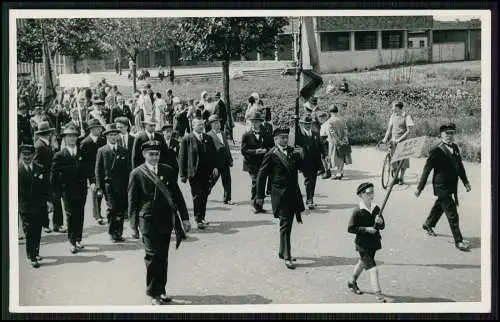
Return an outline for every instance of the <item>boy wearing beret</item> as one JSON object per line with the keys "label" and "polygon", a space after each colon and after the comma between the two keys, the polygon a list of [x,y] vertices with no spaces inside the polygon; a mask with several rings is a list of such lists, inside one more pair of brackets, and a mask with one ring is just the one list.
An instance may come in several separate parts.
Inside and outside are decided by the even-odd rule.
{"label": "boy wearing beret", "polygon": [[356,235],[355,241],[356,249],[359,253],[360,259],[354,268],[353,275],[350,281],[348,281],[348,288],[356,294],[363,294],[357,285],[357,280],[364,270],[369,271],[373,291],[375,292],[377,301],[382,302],[387,302],[383,296],[381,290],[378,277],[378,270],[374,258],[376,251],[381,249],[381,236],[379,231],[385,229],[385,222],[380,212],[380,208],[373,202],[374,196],[374,185],[368,181],[359,185],[357,189],[357,196],[361,199],[359,204],[353,211],[348,226],[348,232]]}

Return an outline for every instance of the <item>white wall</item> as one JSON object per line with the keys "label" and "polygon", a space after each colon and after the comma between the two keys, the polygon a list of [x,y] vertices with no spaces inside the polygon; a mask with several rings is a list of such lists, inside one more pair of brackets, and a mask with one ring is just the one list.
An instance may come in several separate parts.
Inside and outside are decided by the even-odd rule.
{"label": "white wall", "polygon": [[379,65],[379,59],[378,50],[365,50],[363,51],[349,51],[327,52],[319,52],[320,68],[320,73],[342,72],[352,70],[355,68],[362,69],[366,67],[370,68]]}
{"label": "white wall", "polygon": [[432,44],[432,54],[433,62],[456,61],[465,60],[465,43],[461,42],[457,43],[452,43]]}

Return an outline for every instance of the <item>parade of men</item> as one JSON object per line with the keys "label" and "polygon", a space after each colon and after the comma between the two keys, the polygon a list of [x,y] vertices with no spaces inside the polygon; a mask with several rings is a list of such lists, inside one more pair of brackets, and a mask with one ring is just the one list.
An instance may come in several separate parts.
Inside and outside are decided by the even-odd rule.
{"label": "parade of men", "polygon": [[216,184],[220,176],[222,183],[224,191],[223,202],[225,204],[232,205],[233,203],[231,200],[231,174],[230,169],[233,165],[233,159],[230,150],[229,144],[226,136],[224,132],[221,132],[221,123],[219,118],[215,113],[209,117],[209,121],[211,124],[211,130],[208,134],[212,137],[215,146],[217,157],[217,162],[218,175],[212,179],[212,187]]}
{"label": "parade of men", "polygon": [[265,131],[261,131],[262,129],[261,125],[264,119],[258,111],[248,116],[248,120],[251,125],[251,129],[243,134],[241,141],[241,152],[244,158],[243,167],[243,171],[248,172],[251,178],[251,205],[252,209],[255,214],[266,212],[262,206],[256,202],[257,175],[259,171],[264,155],[272,148],[273,144],[272,137]]}
{"label": "parade of men", "polygon": [[282,129],[278,128],[273,131],[276,146],[266,153],[261,165],[257,176],[256,203],[260,205],[263,204],[266,180],[269,175],[272,178],[271,199],[273,214],[275,218],[279,218],[280,242],[278,258],[285,260],[285,266],[289,269],[295,269],[291,249],[291,231],[295,217],[298,223],[302,223],[302,218],[301,213],[305,210],[298,182],[298,165],[300,161],[300,150],[294,149],[288,146],[289,133],[289,129]]}
{"label": "parade of men", "polygon": [[128,215],[133,229],[136,221],[138,221],[146,254],[144,258],[146,266],[146,293],[152,300],[152,305],[161,305],[171,302],[166,290],[168,266],[168,256],[171,234],[174,229],[177,238],[176,247],[178,247],[182,239],[186,238],[186,232],[190,230],[189,215],[182,194],[178,186],[176,173],[170,166],[159,163],[162,147],[159,141],[148,141],[142,144],[141,149],[145,162],[131,172],[128,187]]}
{"label": "parade of men", "polygon": [[[66,309],[160,312],[216,311],[246,309],[296,312],[303,308],[338,311],[337,304],[354,303],[360,312],[404,311],[406,303],[418,304],[419,313],[431,308],[437,313],[474,308],[486,313],[496,274],[489,266],[495,233],[488,230],[495,220],[489,192],[498,185],[486,176],[495,169],[487,138],[491,127],[484,117],[495,104],[482,104],[490,80],[483,69],[492,57],[480,54],[491,18],[452,19],[446,24],[431,12],[411,13],[406,16],[308,14],[271,16],[209,17],[186,14],[171,18],[161,10],[149,17],[141,17],[132,9],[123,18],[118,10],[106,10],[105,16],[77,13],[80,18],[48,16],[42,19],[37,11],[20,15],[21,10],[11,12],[9,36],[17,46],[8,46],[12,64],[17,64],[17,82],[10,79],[6,123],[8,162],[2,166],[7,178],[5,262],[9,262],[8,282],[9,310],[52,312],[61,305]],[[128,60],[130,69],[122,71],[119,63]],[[418,55],[418,64],[407,57]]]}
{"label": "parade of men", "polygon": [[70,253],[75,254],[84,247],[82,240],[84,220],[84,211],[89,177],[88,162],[83,160],[81,149],[77,147],[78,130],[72,127],[67,127],[62,130],[61,135],[65,143],[65,148],[55,154],[52,162],[51,173],[51,180],[52,190],[58,198],[62,197],[66,218],[68,238],[70,245]]}
{"label": "parade of men", "polygon": [[198,229],[205,229],[209,223],[205,220],[208,197],[210,190],[211,180],[219,174],[217,167],[217,154],[214,142],[211,136],[204,133],[205,121],[197,118],[192,121],[193,127],[193,132],[184,137],[180,143],[179,160],[179,174],[180,178],[183,183],[189,182],[190,187],[193,200],[193,209],[194,215]]}
{"label": "parade of men", "polygon": [[130,171],[130,164],[128,156],[128,152],[126,148],[118,145],[119,131],[115,123],[107,125],[106,130],[101,134],[107,138],[107,144],[101,147],[97,151],[95,169],[96,195],[103,195],[106,202],[107,214],[107,219],[109,226],[108,232],[112,242],[123,242],[123,229],[124,219],[127,212],[127,191],[128,179]]}

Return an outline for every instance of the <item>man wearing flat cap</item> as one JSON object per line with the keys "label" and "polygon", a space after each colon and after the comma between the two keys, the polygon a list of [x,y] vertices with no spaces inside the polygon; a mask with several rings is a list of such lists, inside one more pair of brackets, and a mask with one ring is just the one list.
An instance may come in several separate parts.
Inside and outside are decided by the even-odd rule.
{"label": "man wearing flat cap", "polygon": [[291,231],[294,218],[295,216],[298,222],[302,224],[301,214],[305,209],[298,181],[298,168],[300,160],[300,156],[303,152],[300,148],[294,149],[288,146],[289,128],[285,129],[277,128],[273,132],[276,145],[268,152],[265,155],[257,176],[256,203],[262,206],[264,198],[266,180],[269,175],[272,181],[271,196],[271,200],[274,217],[280,219],[280,237],[279,258],[285,260],[285,266],[289,269],[294,269],[293,258],[291,254]]}
{"label": "man wearing flat cap", "polygon": [[178,176],[179,171],[178,156],[180,147],[180,143],[177,139],[173,137],[173,124],[167,121],[161,129],[162,134],[165,141],[165,148],[164,153],[166,154],[164,158],[166,164],[171,166],[176,172]]}
{"label": "man wearing flat cap", "polygon": [[269,133],[263,130],[262,123],[264,119],[259,111],[256,112],[250,113],[247,119],[251,125],[250,129],[243,134],[241,141],[241,152],[244,158],[243,165],[243,170],[249,173],[251,180],[251,204],[252,210],[255,214],[260,213],[266,213],[262,206],[256,203],[256,197],[257,175],[265,155],[274,145],[272,137]]}
{"label": "man wearing flat cap", "polygon": [[103,195],[107,206],[107,219],[109,224],[109,228],[108,232],[113,243],[125,241],[122,236],[123,232],[123,224],[127,209],[127,188],[130,169],[130,163],[128,157],[128,151],[122,146],[118,146],[118,141],[120,132],[117,128],[116,123],[108,124],[103,134],[107,140],[107,144],[99,148],[97,152],[95,169],[96,187],[97,194]]}
{"label": "man wearing flat cap", "polygon": [[218,176],[216,150],[212,137],[203,132],[205,121],[202,119],[193,119],[193,131],[182,139],[180,144],[179,159],[179,174],[182,182],[185,183],[189,180],[193,201],[194,215],[196,219],[198,229],[205,229],[208,223],[205,219],[207,202],[210,191],[210,183],[212,178]]}
{"label": "man wearing flat cap", "polygon": [[[34,145],[35,150],[34,163],[38,164],[43,170],[44,174],[48,179],[50,176],[51,166],[54,153],[55,153],[51,144],[51,138],[55,129],[51,127],[49,123],[45,121],[38,123],[38,129],[35,133],[38,138]],[[63,226],[63,217],[61,200],[50,193],[49,196],[49,203],[52,210],[52,227],[55,232],[67,232]],[[46,233],[51,233],[50,224],[50,219],[48,215],[46,220],[43,224]]]}
{"label": "man wearing flat cap", "polygon": [[209,117],[209,121],[211,124],[211,131],[207,133],[212,137],[215,146],[217,158],[217,166],[219,174],[218,176],[213,178],[211,186],[213,188],[220,176],[224,190],[223,203],[232,205],[231,196],[231,176],[230,169],[233,165],[233,160],[227,138],[224,132],[222,132],[221,124],[220,120],[218,116],[214,114]]}
{"label": "man wearing flat cap", "polygon": [[43,223],[46,221],[48,215],[47,210],[47,204],[50,194],[49,179],[46,173],[42,167],[33,161],[35,150],[34,145],[27,145],[23,144],[20,148],[20,159],[18,165],[18,201],[19,214],[22,220],[22,226],[26,239],[26,251],[27,257],[33,267],[38,269],[39,265],[38,261],[42,259],[39,254],[40,243]]}
{"label": "man wearing flat cap", "polygon": [[101,225],[105,225],[104,219],[101,214],[102,194],[98,193],[96,188],[95,169],[97,150],[106,144],[106,140],[101,135],[103,128],[100,122],[96,119],[90,119],[88,122],[89,135],[80,143],[80,148],[82,155],[83,162],[86,166],[87,175],[89,179],[89,185],[92,197],[92,211],[94,219]]}
{"label": "man wearing flat cap", "polygon": [[142,236],[142,240],[146,253],[144,259],[146,266],[146,293],[152,300],[152,305],[161,305],[172,301],[168,296],[166,290],[168,265],[168,254],[172,230],[175,230],[176,240],[176,248],[180,246],[181,241],[186,238],[186,233],[190,228],[189,217],[185,201],[177,183],[177,177],[174,169],[167,165],[159,163],[162,146],[159,141],[148,141],[140,146],[145,162],[131,171],[128,187],[128,212],[132,229],[135,229],[135,222],[138,221]]}
{"label": "man wearing flat cap", "polygon": [[456,246],[460,250],[465,251],[469,250],[468,242],[463,239],[459,226],[459,219],[457,210],[458,202],[457,194],[458,178],[462,180],[467,192],[471,191],[471,186],[467,177],[458,146],[454,142],[456,127],[454,123],[445,124],[440,127],[441,142],[436,146],[430,150],[429,154],[421,175],[415,194],[418,198],[425,186],[429,175],[433,169],[433,186],[434,194],[437,198],[423,226],[423,228],[429,236],[436,236],[434,228],[444,212],[448,220]]}
{"label": "man wearing flat cap", "polygon": [[300,170],[303,174],[306,193],[306,204],[312,211],[316,206],[313,199],[315,191],[318,172],[322,167],[321,152],[322,147],[319,135],[316,131],[313,131],[312,126],[313,118],[307,113],[300,121],[301,126],[295,143],[302,148],[304,152],[304,156],[299,164]]}
{"label": "man wearing flat cap", "polygon": [[52,163],[50,179],[53,193],[58,197],[62,197],[66,218],[68,237],[71,253],[75,254],[78,250],[83,248],[82,241],[82,233],[84,221],[84,210],[87,193],[87,182],[89,174],[88,165],[83,159],[82,154],[76,143],[80,131],[73,127],[67,127],[62,130],[61,136],[65,142],[65,147],[55,154]]}

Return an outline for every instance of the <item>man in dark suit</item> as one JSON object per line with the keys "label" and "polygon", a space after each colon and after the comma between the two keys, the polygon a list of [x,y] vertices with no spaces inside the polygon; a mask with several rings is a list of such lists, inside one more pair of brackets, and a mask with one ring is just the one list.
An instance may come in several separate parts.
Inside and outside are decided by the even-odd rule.
{"label": "man in dark suit", "polygon": [[110,118],[111,122],[116,122],[117,117],[126,117],[133,125],[134,119],[133,114],[129,106],[125,104],[125,100],[123,96],[121,95],[117,95],[116,97],[117,105],[116,105],[111,109],[111,113]]}
{"label": "man in dark suit", "polygon": [[224,190],[223,203],[231,205],[234,203],[231,200],[231,176],[230,169],[233,165],[233,160],[228,142],[225,134],[221,130],[221,123],[217,115],[212,115],[209,117],[209,121],[211,124],[211,131],[207,133],[212,137],[215,146],[217,157],[216,163],[219,175],[212,179],[211,190],[221,176],[222,183]]}
{"label": "man in dark suit", "polygon": [[302,224],[301,213],[305,210],[298,182],[298,166],[300,162],[301,148],[294,149],[288,146],[289,129],[284,129],[276,128],[273,133],[276,141],[276,146],[269,151],[265,156],[257,176],[257,198],[256,203],[263,205],[266,179],[270,175],[272,179],[271,201],[274,217],[280,219],[280,239],[279,258],[285,260],[286,267],[290,269],[294,269],[293,258],[291,254],[291,231],[294,217],[296,216],[298,222]]}
{"label": "man in dark suit", "polygon": [[33,267],[38,269],[40,260],[39,251],[42,229],[42,225],[48,216],[47,211],[47,205],[50,189],[47,174],[41,166],[33,162],[35,150],[34,145],[21,145],[20,150],[21,157],[18,166],[18,200],[19,214],[22,220],[23,229],[26,239],[26,251],[27,257]]}
{"label": "man in dark suit", "polygon": [[213,115],[217,115],[219,119],[221,131],[224,132],[227,120],[227,114],[225,102],[221,100],[221,93],[216,91],[215,96],[215,101],[216,101],[213,113]]}
{"label": "man in dark suit", "polygon": [[101,135],[103,128],[98,120],[94,119],[90,119],[88,123],[89,135],[80,143],[80,149],[82,154],[83,162],[86,166],[87,176],[89,180],[89,184],[93,203],[92,211],[94,219],[101,225],[105,225],[104,219],[101,214],[102,194],[98,194],[96,188],[95,168],[97,152],[98,149],[106,144],[106,140]]}
{"label": "man in dark suit", "polygon": [[166,160],[165,164],[170,165],[175,171],[178,176],[179,170],[178,157],[180,146],[179,141],[173,137],[173,124],[167,122],[162,128],[163,137],[165,141],[165,148],[163,152],[166,154],[164,158]]}
{"label": "man in dark suit", "polygon": [[27,105],[23,102],[20,102],[18,109],[17,118],[18,140],[19,145],[23,143],[29,144],[33,144],[33,138],[31,134],[31,129],[30,118]]}
{"label": "man in dark suit", "polygon": [[[48,122],[44,121],[39,123],[38,129],[35,133],[39,139],[34,143],[35,153],[34,162],[42,168],[44,172],[44,176],[48,178],[50,177],[51,166],[54,153],[51,143],[51,138],[55,128],[51,128]],[[49,203],[52,210],[52,226],[54,231],[63,233],[67,231],[63,226],[63,217],[61,199],[53,196],[55,195],[49,193]],[[43,225],[46,233],[50,233],[50,219],[48,215]]]}
{"label": "man in dark suit", "polygon": [[196,219],[198,229],[204,229],[208,223],[205,220],[207,200],[210,190],[210,180],[218,175],[218,171],[216,167],[216,152],[214,143],[211,137],[203,132],[204,126],[204,120],[198,119],[193,119],[193,132],[183,138],[180,145],[179,158],[179,169],[181,181],[184,183],[189,179],[193,201],[194,215]]}
{"label": "man in dark suit", "polygon": [[117,128],[115,123],[107,125],[106,129],[103,133],[107,140],[107,144],[98,149],[95,168],[96,188],[97,194],[104,195],[107,207],[107,219],[109,224],[109,228],[108,232],[113,243],[125,241],[122,236],[123,232],[123,225],[125,213],[127,212],[127,203],[123,201],[127,200],[127,188],[130,169],[130,163],[128,159],[128,152],[124,147],[117,144],[120,132]]}
{"label": "man in dark suit", "polygon": [[244,158],[243,165],[243,170],[249,173],[252,182],[251,189],[251,202],[253,213],[265,213],[265,210],[259,205],[255,203],[256,195],[256,188],[257,176],[265,153],[266,153],[273,147],[273,140],[271,135],[269,135],[267,131],[262,131],[262,123],[263,119],[260,113],[257,111],[249,116],[248,120],[251,122],[251,129],[243,134],[241,142],[241,152]]}
{"label": "man in dark suit", "polygon": [[453,143],[456,130],[455,124],[451,123],[440,126],[440,132],[442,141],[430,151],[419,182],[415,194],[417,198],[425,187],[429,174],[433,169],[433,186],[434,194],[437,198],[422,228],[431,236],[436,236],[433,229],[439,220],[444,211],[446,215],[452,232],[456,247],[460,250],[465,251],[469,250],[468,242],[463,239],[459,226],[459,219],[457,209],[458,202],[457,195],[458,177],[462,180],[467,192],[471,191],[471,186],[467,177],[458,146]]}
{"label": "man in dark suit", "polygon": [[[77,139],[77,143],[75,143],[79,146],[81,142],[85,137],[87,135],[88,129],[87,122],[83,121],[80,120],[80,114],[78,108],[72,108],[70,112],[71,120],[64,125],[64,128],[71,127],[76,128],[79,132],[79,136]],[[61,145],[61,149],[64,148],[64,141],[62,141]],[[82,108],[82,110],[82,118],[85,119],[83,114],[84,112]]]}
{"label": "man in dark suit", "polygon": [[119,131],[120,131],[119,136],[117,143],[118,145],[123,147],[127,150],[128,154],[128,158],[129,162],[130,162],[132,155],[132,150],[134,141],[134,137],[129,133],[130,127],[129,119],[125,117],[121,116],[123,117],[117,117],[115,120],[116,126]]}
{"label": "man in dark suit", "polygon": [[[156,121],[153,117],[152,119],[147,119],[143,121],[144,127],[145,130],[139,133],[135,136],[134,142],[132,150],[132,170],[143,163],[144,163],[144,158],[141,152],[141,148],[142,144],[148,141],[152,140],[159,141],[161,145],[161,149],[164,153],[165,146],[165,142],[161,134],[155,132]],[[160,154],[160,160],[159,162],[164,164],[167,162],[165,153]]]}
{"label": "man in dark suit", "polygon": [[161,143],[157,141],[148,141],[141,146],[145,162],[131,171],[128,190],[129,215],[131,227],[135,230],[135,222],[139,221],[145,251],[146,277],[146,294],[151,297],[153,305],[159,305],[171,302],[171,299],[167,297],[166,292],[168,261],[168,254],[172,229],[175,230],[176,239],[176,249],[182,240],[186,238],[186,233],[190,228],[189,217],[185,201],[179,188],[175,172],[170,166],[159,163],[161,148]]}
{"label": "man in dark suit", "polygon": [[83,248],[82,241],[82,233],[84,221],[84,210],[87,193],[88,165],[83,160],[82,154],[76,143],[79,131],[71,126],[62,130],[61,135],[65,142],[65,147],[55,154],[53,159],[51,171],[51,182],[52,190],[58,197],[62,196],[66,218],[68,237],[70,244],[70,250],[74,255],[78,250]]}
{"label": "man in dark suit", "polygon": [[303,174],[305,181],[304,181],[306,193],[306,204],[310,209],[314,209],[316,206],[313,199],[315,191],[318,172],[322,168],[321,153],[322,148],[319,133],[312,130],[313,118],[307,114],[300,120],[302,126],[298,134],[299,134],[296,140],[296,144],[302,148],[304,152],[304,155],[300,163],[300,170]]}

